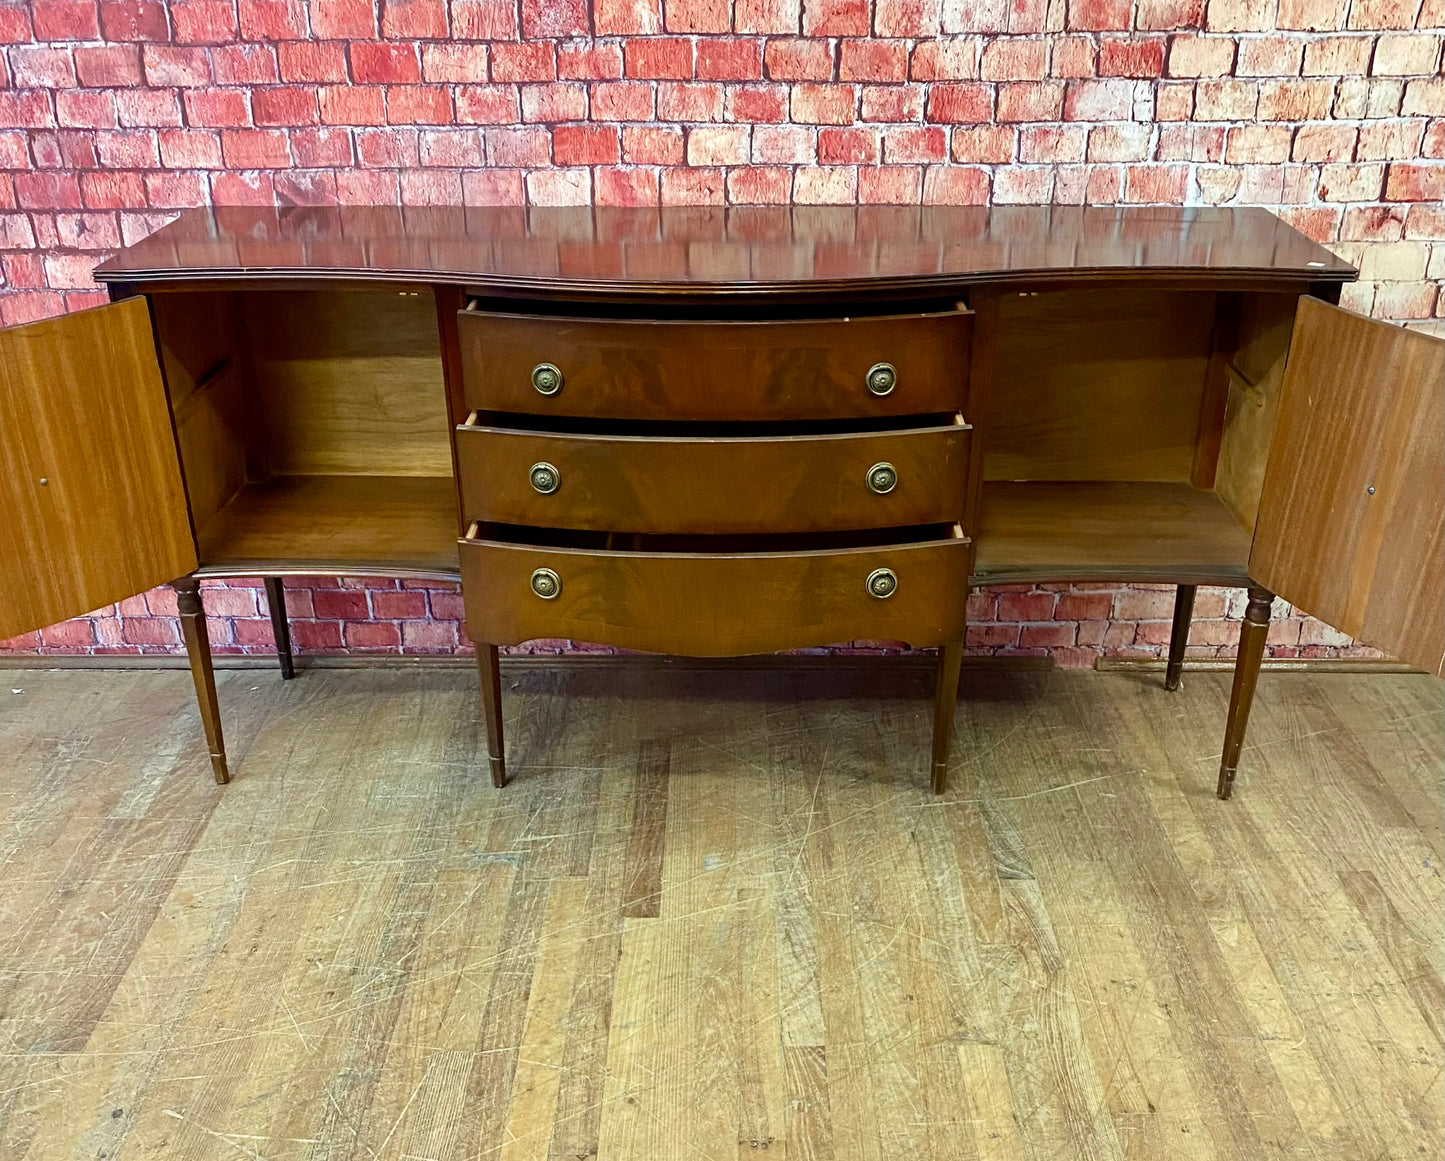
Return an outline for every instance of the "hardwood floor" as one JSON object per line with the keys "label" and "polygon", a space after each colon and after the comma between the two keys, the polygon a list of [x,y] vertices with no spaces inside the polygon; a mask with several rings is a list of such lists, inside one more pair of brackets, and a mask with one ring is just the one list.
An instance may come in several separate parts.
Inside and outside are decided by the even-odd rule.
{"label": "hardwood floor", "polygon": [[471,672],[449,669],[223,673],[220,690],[235,782],[213,786],[187,674],[6,671],[0,691],[0,1158],[727,1159],[1428,1158],[1442,1149],[1442,722],[1441,684],[1425,677],[1264,675],[1234,801],[1213,800],[1228,674],[1186,672],[1180,693],[1164,693],[1161,674],[964,671],[949,794],[928,793],[931,671],[730,673],[618,668],[503,671],[511,787],[490,788]]}

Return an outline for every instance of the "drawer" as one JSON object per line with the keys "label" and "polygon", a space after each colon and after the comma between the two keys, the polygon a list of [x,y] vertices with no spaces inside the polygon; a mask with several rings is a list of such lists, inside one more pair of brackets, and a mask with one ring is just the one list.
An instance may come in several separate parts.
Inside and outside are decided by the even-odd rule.
{"label": "drawer", "polygon": [[524,316],[468,311],[460,311],[459,332],[465,400],[470,410],[595,417],[688,420],[800,420],[951,412],[965,407],[973,316],[968,311],[900,316],[766,322],[665,321]]}
{"label": "drawer", "polygon": [[536,526],[632,532],[729,534],[844,530],[960,521],[964,514],[971,429],[956,412],[935,425],[837,433],[818,432],[767,435],[587,434],[468,424],[457,427],[457,464],[465,519]]}
{"label": "drawer", "polygon": [[[955,525],[909,530],[893,536],[709,538],[703,537],[605,537],[596,534],[548,535],[537,531],[473,525],[460,553],[468,631],[475,641],[507,645],[538,638],[568,639],[677,655],[735,656],[866,639],[904,641],[923,647],[958,639],[963,632],[971,544]],[[890,596],[872,596],[868,583],[888,569],[896,582]],[[539,596],[533,585],[546,589],[549,576],[555,579],[555,596]],[[755,551],[760,541],[774,550]]]}

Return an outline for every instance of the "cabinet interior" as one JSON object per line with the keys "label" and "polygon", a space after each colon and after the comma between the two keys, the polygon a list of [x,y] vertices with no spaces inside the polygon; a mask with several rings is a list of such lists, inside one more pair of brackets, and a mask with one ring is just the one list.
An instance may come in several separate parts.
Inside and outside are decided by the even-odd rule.
{"label": "cabinet interior", "polygon": [[203,569],[254,568],[292,572],[362,564],[421,571],[455,571],[457,518],[436,307],[430,290],[180,291],[153,295],[154,316]]}
{"label": "cabinet interior", "polygon": [[981,426],[985,463],[975,576],[991,582],[1117,578],[1210,581],[1244,580],[1297,294],[1100,287],[1000,295],[994,377]]}

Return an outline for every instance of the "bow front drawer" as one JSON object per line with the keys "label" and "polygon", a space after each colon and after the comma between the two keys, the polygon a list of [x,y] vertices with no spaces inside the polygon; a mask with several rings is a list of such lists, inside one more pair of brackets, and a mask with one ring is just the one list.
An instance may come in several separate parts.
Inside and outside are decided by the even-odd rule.
{"label": "bow front drawer", "polygon": [[469,309],[460,312],[459,333],[465,401],[469,409],[603,418],[693,420],[794,420],[941,413],[963,408],[967,386],[973,316],[967,311],[882,317],[746,322],[590,319],[490,313]]}
{"label": "bow front drawer", "polygon": [[474,640],[507,645],[538,638],[562,638],[678,655],[734,656],[861,639],[903,641],[922,647],[959,639],[963,632],[970,543],[955,525],[828,537],[787,537],[787,550],[765,551],[771,537],[608,537],[598,534],[546,534],[539,531],[474,525],[459,545],[468,630]]}
{"label": "bow front drawer", "polygon": [[666,533],[727,533],[808,532],[952,522],[963,519],[971,431],[957,412],[932,424],[862,432],[752,435],[594,434],[466,424],[457,429],[457,461],[465,519],[547,527]]}

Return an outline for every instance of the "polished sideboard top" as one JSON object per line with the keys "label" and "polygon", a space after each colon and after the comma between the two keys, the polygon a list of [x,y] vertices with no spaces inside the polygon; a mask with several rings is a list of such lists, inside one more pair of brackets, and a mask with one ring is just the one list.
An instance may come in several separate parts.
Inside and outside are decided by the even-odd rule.
{"label": "polished sideboard top", "polygon": [[1069,282],[1114,277],[1202,282],[1345,281],[1357,275],[1351,266],[1263,209],[1148,207],[711,207],[662,209],[462,207],[197,208],[103,264],[95,274],[100,281],[134,283],[252,278],[390,281],[458,284],[500,294],[874,294],[948,291],[960,285],[1007,281]]}

